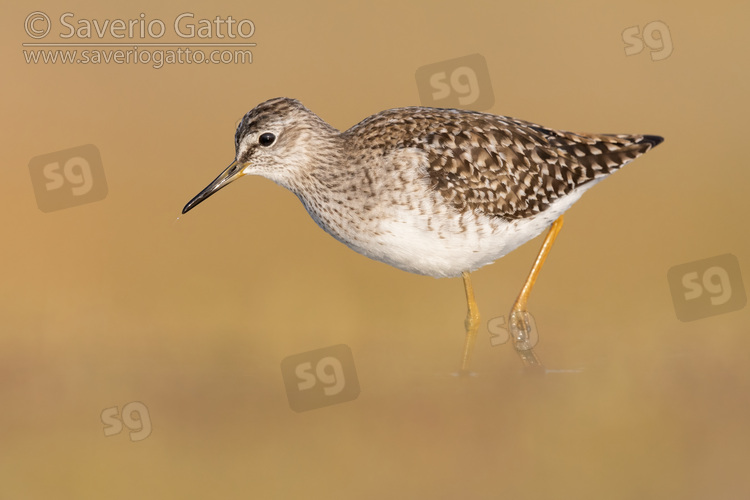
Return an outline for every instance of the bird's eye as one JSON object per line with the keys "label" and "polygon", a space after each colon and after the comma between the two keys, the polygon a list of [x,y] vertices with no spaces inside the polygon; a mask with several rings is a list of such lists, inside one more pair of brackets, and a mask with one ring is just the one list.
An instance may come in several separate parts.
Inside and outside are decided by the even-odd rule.
{"label": "bird's eye", "polygon": [[264,133],[260,135],[259,140],[259,144],[262,146],[267,147],[271,145],[275,142],[276,138],[276,136],[272,133]]}

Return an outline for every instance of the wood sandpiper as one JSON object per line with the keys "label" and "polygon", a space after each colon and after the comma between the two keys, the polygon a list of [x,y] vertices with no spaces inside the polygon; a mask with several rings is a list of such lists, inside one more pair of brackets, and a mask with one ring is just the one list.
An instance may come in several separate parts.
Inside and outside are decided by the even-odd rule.
{"label": "wood sandpiper", "polygon": [[508,325],[513,344],[527,366],[542,366],[533,350],[527,299],[563,222],[563,214],[587,189],[663,141],[662,136],[582,134],[556,130],[513,118],[463,110],[410,107],[387,110],[369,117],[342,133],[292,98],[275,98],[262,103],[246,114],[235,131],[235,159],[221,174],[184,206],[183,214],[243,175],[262,175],[296,194],[318,226],[360,254],[410,272],[439,278],[463,276],[468,309],[461,371],[466,374],[480,321],[469,273],[503,256],[550,228],[526,281],[511,310]]}

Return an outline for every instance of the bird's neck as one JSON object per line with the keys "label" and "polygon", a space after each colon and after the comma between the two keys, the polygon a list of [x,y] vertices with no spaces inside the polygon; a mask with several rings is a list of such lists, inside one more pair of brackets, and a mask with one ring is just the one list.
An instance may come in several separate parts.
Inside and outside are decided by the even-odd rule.
{"label": "bird's neck", "polygon": [[349,171],[344,140],[339,132],[334,130],[324,135],[316,134],[315,138],[308,141],[297,161],[296,173],[289,180],[287,188],[299,197],[305,204],[308,200],[312,202],[317,198],[337,199],[341,196],[345,195],[345,191],[352,182],[352,173]]}
{"label": "bird's neck", "polygon": [[355,168],[356,163],[350,160],[344,140],[340,135],[331,137],[326,141],[320,141],[313,147],[307,147],[305,163],[285,187],[294,193],[304,205],[306,210],[319,226],[338,239],[345,241],[341,233],[345,230],[344,226],[354,222],[353,217],[360,217],[363,212],[360,205],[367,202],[369,191],[362,166]]}

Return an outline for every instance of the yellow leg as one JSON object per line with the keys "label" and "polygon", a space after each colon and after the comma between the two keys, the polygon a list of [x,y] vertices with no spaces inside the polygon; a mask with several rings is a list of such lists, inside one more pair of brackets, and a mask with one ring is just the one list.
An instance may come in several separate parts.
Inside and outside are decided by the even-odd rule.
{"label": "yellow leg", "polygon": [[524,285],[512,308],[509,321],[510,333],[516,349],[526,366],[541,366],[541,362],[532,350],[537,340],[532,337],[532,330],[529,316],[527,310],[527,304],[529,296],[547,256],[563,224],[563,216],[560,216],[552,225],[545,239]]}
{"label": "yellow leg", "polygon": [[468,310],[465,322],[466,334],[462,359],[461,366],[461,373],[465,374],[468,373],[469,361],[475,343],[476,337],[480,322],[480,315],[475,300],[469,272],[463,272],[462,275],[466,294]]}

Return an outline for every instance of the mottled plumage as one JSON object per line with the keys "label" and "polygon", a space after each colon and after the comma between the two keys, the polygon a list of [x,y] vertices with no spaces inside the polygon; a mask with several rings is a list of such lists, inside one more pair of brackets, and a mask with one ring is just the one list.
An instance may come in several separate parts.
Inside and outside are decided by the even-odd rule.
{"label": "mottled plumage", "polygon": [[185,212],[237,177],[250,174],[265,176],[295,193],[318,224],[336,238],[362,254],[408,271],[437,277],[456,276],[490,263],[539,234],[567,209],[592,185],[660,143],[663,138],[646,135],[592,135],[559,131],[512,118],[469,111],[415,107],[392,109],[374,115],[341,133],[295,100],[279,97],[262,103],[245,115],[235,135],[236,162],[184,208]]}
{"label": "mottled plumage", "polygon": [[370,117],[350,129],[346,135],[357,136],[359,144],[370,144],[385,151],[397,149],[416,148],[424,152],[429,165],[428,172],[432,188],[437,190],[459,211],[471,210],[509,220],[527,218],[547,209],[552,202],[590,181],[604,177],[647,151],[662,141],[661,137],[636,135],[590,135],[558,131],[513,118],[460,110],[411,107],[388,110]]}

